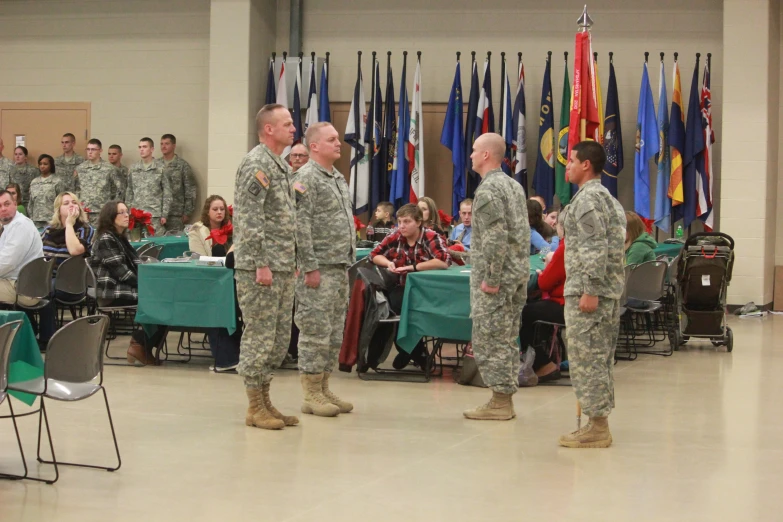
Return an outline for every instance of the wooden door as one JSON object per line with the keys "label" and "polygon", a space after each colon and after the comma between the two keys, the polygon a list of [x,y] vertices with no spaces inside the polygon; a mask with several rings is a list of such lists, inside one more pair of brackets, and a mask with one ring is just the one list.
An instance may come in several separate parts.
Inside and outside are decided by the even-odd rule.
{"label": "wooden door", "polygon": [[45,153],[55,157],[62,155],[61,139],[62,135],[70,132],[76,136],[74,151],[84,157],[86,145],[90,135],[90,103],[0,103],[0,133],[5,147],[4,156],[12,161],[17,135],[25,135],[25,145],[29,152],[28,162],[36,166],[38,156]]}

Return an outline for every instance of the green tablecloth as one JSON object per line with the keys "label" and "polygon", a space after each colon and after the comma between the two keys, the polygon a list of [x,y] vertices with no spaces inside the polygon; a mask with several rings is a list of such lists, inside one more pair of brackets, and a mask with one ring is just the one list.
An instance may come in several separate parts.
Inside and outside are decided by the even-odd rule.
{"label": "green tablecloth", "polygon": [[[410,353],[422,337],[438,337],[466,341],[471,340],[472,322],[470,318],[470,266],[455,266],[445,270],[436,270],[409,274],[406,279],[405,290],[401,312],[397,338],[397,345]],[[530,257],[530,272],[544,268],[544,261],[537,255]]]}
{"label": "green tablecloth", "polygon": [[[17,311],[0,311],[0,324],[4,324],[21,319],[23,323],[17,333],[13,343],[9,360],[10,366],[9,379],[10,383],[20,382],[33,379],[42,376],[44,364],[33,330],[25,313]],[[29,405],[33,404],[35,396],[23,393],[11,392],[11,394]]]}
{"label": "green tablecloth", "polygon": [[369,255],[372,250],[372,248],[357,248],[356,253],[356,261],[358,261],[365,258]]}
{"label": "green tablecloth", "polygon": [[680,252],[683,246],[683,243],[659,243],[654,250],[655,256],[664,255],[670,258],[676,257]]}
{"label": "green tablecloth", "polygon": [[147,238],[137,242],[131,242],[131,244],[135,249],[147,243],[152,243],[163,246],[159,259],[164,259],[180,257],[183,253],[189,249],[189,241],[187,235],[183,236],[166,236]]}
{"label": "green tablecloth", "polygon": [[141,324],[152,324],[183,327],[225,327],[232,335],[236,328],[236,318],[233,270],[223,267],[213,267],[197,266],[194,261],[187,263],[161,263],[143,264],[139,266],[138,307],[135,321]]}

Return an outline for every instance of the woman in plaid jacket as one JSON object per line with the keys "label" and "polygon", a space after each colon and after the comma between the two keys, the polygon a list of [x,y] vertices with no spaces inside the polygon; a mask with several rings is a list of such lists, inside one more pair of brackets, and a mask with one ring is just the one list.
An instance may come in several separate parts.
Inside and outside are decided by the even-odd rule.
{"label": "woman in plaid jacket", "polygon": [[[92,249],[90,264],[96,276],[96,296],[100,306],[136,306],[138,302],[138,266],[141,261],[128,239],[129,211],[124,203],[112,200],[101,209],[99,216],[97,239]],[[129,363],[139,362],[143,365],[158,363],[152,354],[152,349],[160,340],[165,329],[159,327],[153,337],[148,337],[142,329],[133,332],[127,354]]]}

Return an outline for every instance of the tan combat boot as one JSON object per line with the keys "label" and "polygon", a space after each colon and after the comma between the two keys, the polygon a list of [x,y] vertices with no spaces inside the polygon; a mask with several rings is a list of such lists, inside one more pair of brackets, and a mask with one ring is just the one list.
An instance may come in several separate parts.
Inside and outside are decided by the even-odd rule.
{"label": "tan combat boot", "polygon": [[561,436],[559,440],[559,445],[570,448],[606,448],[610,446],[612,442],[612,437],[609,430],[607,417],[591,417],[586,426],[570,434]]}
{"label": "tan combat boot", "polygon": [[246,415],[246,425],[258,427],[264,429],[282,429],[285,425],[283,421],[272,416],[264,404],[262,393],[262,389],[249,387],[245,389],[249,402],[249,406]]}
{"label": "tan combat boot", "polygon": [[512,394],[504,394],[493,391],[492,397],[487,404],[471,410],[466,410],[463,414],[466,418],[476,420],[512,420],[516,415],[513,407]]}
{"label": "tan combat boot", "polygon": [[329,390],[328,384],[330,373],[326,372],[325,371],[322,383],[322,390],[323,394],[330,403],[337,406],[339,409],[340,413],[348,413],[352,411],[354,407],[352,403],[345,401],[341,399]]}
{"label": "tan combat boot", "polygon": [[295,416],[287,416],[282,414],[272,405],[270,395],[270,383],[265,383],[261,387],[263,404],[272,416],[284,422],[285,426],[295,426],[299,424],[299,419]]}
{"label": "tan combat boot", "polygon": [[304,394],[303,403],[301,409],[303,413],[326,417],[332,417],[337,416],[340,412],[339,407],[329,402],[322,392],[324,373],[319,374],[301,374],[301,381]]}

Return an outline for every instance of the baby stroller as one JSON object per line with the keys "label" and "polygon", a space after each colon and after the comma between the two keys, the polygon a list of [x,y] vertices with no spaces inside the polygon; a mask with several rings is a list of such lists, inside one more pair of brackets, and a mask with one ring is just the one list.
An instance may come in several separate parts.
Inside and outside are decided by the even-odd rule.
{"label": "baby stroller", "polygon": [[669,333],[671,345],[675,350],[691,338],[700,338],[709,339],[714,346],[726,346],[728,352],[733,351],[733,332],[726,324],[726,301],[727,287],[731,279],[734,257],[734,240],[726,234],[717,232],[705,232],[692,235],[685,242],[677,269],[676,314]]}

